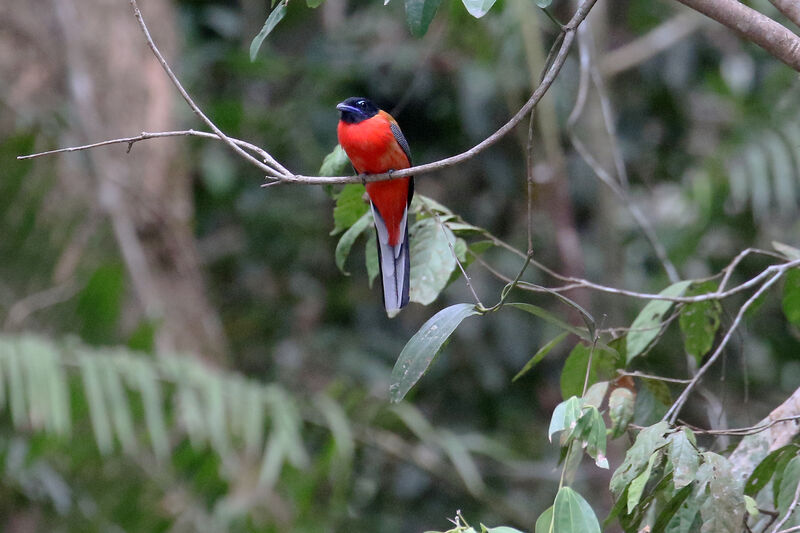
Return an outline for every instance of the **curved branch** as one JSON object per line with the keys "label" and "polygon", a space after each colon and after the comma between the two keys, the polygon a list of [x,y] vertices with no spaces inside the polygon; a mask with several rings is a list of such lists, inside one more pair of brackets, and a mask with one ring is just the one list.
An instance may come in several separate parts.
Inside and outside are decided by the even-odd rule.
{"label": "curved branch", "polygon": [[[768,17],[736,0],[677,0],[683,4],[726,26],[744,38],[759,46],[778,59],[800,73],[800,37],[782,25]],[[782,5],[787,8],[785,14],[792,18],[791,12],[797,15],[800,10],[797,6],[796,0],[771,0],[780,10]],[[794,10],[787,9],[792,6]]]}

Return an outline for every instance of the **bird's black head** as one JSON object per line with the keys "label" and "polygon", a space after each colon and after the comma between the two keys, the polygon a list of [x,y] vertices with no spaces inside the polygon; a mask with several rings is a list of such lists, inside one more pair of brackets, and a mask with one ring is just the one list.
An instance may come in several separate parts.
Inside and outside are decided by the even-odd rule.
{"label": "bird's black head", "polygon": [[340,103],[336,106],[339,111],[341,120],[346,123],[354,124],[368,119],[374,116],[378,113],[379,109],[373,102],[368,99],[360,97],[351,97]]}

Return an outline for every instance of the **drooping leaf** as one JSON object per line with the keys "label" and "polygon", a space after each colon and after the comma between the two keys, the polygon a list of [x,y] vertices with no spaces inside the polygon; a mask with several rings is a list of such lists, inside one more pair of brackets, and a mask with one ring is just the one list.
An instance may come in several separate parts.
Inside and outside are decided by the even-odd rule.
{"label": "drooping leaf", "polygon": [[686,485],[675,493],[661,510],[658,515],[652,529],[652,533],[664,533],[679,511],[684,503],[693,491],[692,485]]}
{"label": "drooping leaf", "polygon": [[783,311],[789,322],[796,327],[800,327],[800,268],[793,268],[786,273],[782,302]]}
{"label": "drooping leaf", "polygon": [[552,313],[538,306],[526,303],[508,303],[507,306],[514,307],[534,315],[560,328],[573,334],[586,341],[591,343],[592,339],[587,330],[573,326],[565,322]]}
{"label": "drooping leaf", "polygon": [[552,443],[552,435],[560,431],[571,430],[581,416],[582,410],[582,402],[579,397],[573,396],[557,405],[552,415],[548,431],[548,438]]}
{"label": "drooping leaf", "polygon": [[539,349],[536,353],[512,379],[512,382],[516,381],[527,373],[547,355],[556,346],[568,336],[568,332],[563,332],[561,333]]}
{"label": "drooping leaf", "polygon": [[653,466],[659,460],[661,455],[659,451],[655,451],[649,458],[644,470],[632,480],[628,488],[627,501],[627,511],[629,515],[638,505],[645,487],[650,477]]}
{"label": "drooping leaf", "polygon": [[480,18],[486,14],[491,8],[494,4],[496,0],[462,0],[463,3],[467,10],[472,16],[476,18]]}
{"label": "drooping leaf", "polygon": [[406,21],[412,34],[417,37],[424,36],[442,0],[405,0]]}
{"label": "drooping leaf", "polygon": [[669,435],[668,457],[673,466],[673,477],[675,488],[679,489],[691,483],[695,478],[695,474],[699,464],[700,456],[690,437],[690,430],[683,427],[681,431],[677,431]]}
{"label": "drooping leaf", "polygon": [[411,301],[427,305],[433,302],[445,287],[453,271],[457,268],[456,259],[450,247],[451,243],[455,243],[455,238],[451,230],[441,224],[434,218],[425,218],[414,223],[409,230],[411,263],[409,295]]}
{"label": "drooping leaf", "polygon": [[591,507],[581,495],[568,486],[564,486],[558,491],[553,508],[553,520],[554,524],[553,533],[600,533],[600,528],[599,523],[595,514]]}
{"label": "drooping leaf", "polygon": [[403,349],[392,371],[390,389],[390,401],[399,402],[407,393],[426,371],[444,343],[463,320],[468,317],[479,313],[472,304],[463,303],[450,306],[440,311],[426,322],[411,338]]}
{"label": "drooping leaf", "polygon": [[608,406],[609,404],[609,416],[612,423],[611,434],[611,438],[616,438],[623,434],[626,430],[628,425],[633,418],[635,402],[635,394],[629,389],[624,387],[620,387],[613,390],[609,397]]}
{"label": "drooping leaf", "polygon": [[337,234],[349,228],[365,215],[369,209],[369,204],[364,200],[365,188],[362,184],[347,184],[336,196],[336,203],[333,211],[334,225],[331,235]]}
{"label": "drooping leaf", "polygon": [[591,405],[599,409],[602,404],[609,387],[609,381],[602,381],[592,384],[583,396],[584,404],[587,405]]}
{"label": "drooping leaf", "polygon": [[[666,314],[673,307],[673,302],[665,300],[651,300],[643,309],[635,319],[627,336],[627,363],[645,351],[650,344],[658,335],[662,328],[662,322]],[[669,297],[676,297],[681,296],[692,281],[688,280],[675,283],[662,291],[659,295]]]}
{"label": "drooping leaf", "polygon": [[666,445],[667,441],[664,435],[669,428],[668,422],[663,421],[641,430],[633,445],[627,452],[623,463],[614,473],[610,482],[610,489],[616,495],[621,494],[625,487],[645,469],[650,457],[653,453]]}
{"label": "drooping leaf", "polygon": [[708,484],[709,496],[701,506],[700,510],[703,523],[700,533],[716,533],[740,530],[744,514],[744,497],[741,480],[733,474],[731,462],[726,458],[712,452],[703,452],[703,462],[710,466],[711,475]]}
{"label": "drooping leaf", "polygon": [[794,456],[788,463],[783,471],[779,489],[777,495],[777,510],[781,518],[786,514],[798,491],[800,486],[800,456]]}
{"label": "drooping leaf", "polygon": [[264,41],[269,34],[284,17],[286,13],[286,9],[288,4],[288,0],[282,0],[278,5],[270,14],[266,20],[262,28],[252,41],[250,47],[250,60],[255,61],[258,52]]}
{"label": "drooping leaf", "polygon": [[800,449],[796,444],[789,444],[773,451],[766,456],[756,467],[748,478],[745,484],[744,493],[750,496],[756,496],[761,489],[766,486],[769,481],[775,473],[778,465],[786,457],[790,458],[797,454]]}
{"label": "drooping leaf", "polygon": [[[686,304],[680,311],[679,324],[684,340],[684,346],[687,352],[694,356],[699,366],[703,357],[712,347],[716,333],[720,324],[720,317],[722,310],[720,303],[714,299]],[[710,281],[702,283],[695,284],[685,293],[689,296],[700,295],[714,292],[717,288],[716,282]]]}
{"label": "drooping leaf", "polygon": [[372,214],[367,212],[358,219],[341,237],[335,250],[335,261],[337,266],[344,275],[350,275],[344,268],[345,262],[356,239],[366,230],[372,225]]}
{"label": "drooping leaf", "polygon": [[97,362],[94,357],[84,355],[79,358],[80,369],[89,408],[90,418],[97,446],[101,453],[108,454],[113,450],[113,439],[106,401],[102,386]]}
{"label": "drooping leaf", "polygon": [[552,1],[553,0],[536,0],[536,2],[537,6],[543,9],[545,9],[551,5]]}

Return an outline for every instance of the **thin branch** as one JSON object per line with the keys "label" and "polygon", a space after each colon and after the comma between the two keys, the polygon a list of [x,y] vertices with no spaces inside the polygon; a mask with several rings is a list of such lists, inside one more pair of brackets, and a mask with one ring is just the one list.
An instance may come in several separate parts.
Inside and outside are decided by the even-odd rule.
{"label": "thin branch", "polygon": [[[773,530],[773,533],[779,532],[780,528],[788,521],[794,511],[797,507],[800,502],[800,484],[798,484],[795,491],[793,499],[787,510],[785,514],[782,518],[775,526]],[[800,527],[800,525],[783,531],[782,533],[787,533],[790,531],[797,531]]]}
{"label": "thin branch", "polygon": [[272,177],[284,176],[292,174],[266,152],[265,163],[259,160],[244,150],[217,127],[203,112],[186,91],[168,64],[153,40],[141,14],[136,0],[129,0],[135,16],[151,50],[158,60],[168,77],[197,116],[226,144],[242,157]]}
{"label": "thin branch", "polygon": [[[558,52],[539,85],[524,106],[505,124],[494,133],[475,146],[464,152],[438,161],[388,173],[357,176],[346,176],[330,177],[297,175],[290,172],[273,158],[268,152],[259,149],[258,153],[264,158],[265,162],[260,161],[252,155],[244,150],[244,142],[228,137],[205,115],[184,89],[155,44],[145,24],[135,0],[130,0],[135,15],[149,46],[172,82],[192,109],[215,134],[238,154],[265,172],[268,179],[287,183],[320,184],[365,183],[428,173],[459,164],[470,159],[499,141],[517,126],[522,119],[526,117],[546,93],[554,82],[565,62],[574,40],[577,28],[586,17],[597,0],[585,0],[562,30],[557,40],[562,42]],[[29,158],[47,154],[43,153],[20,157]],[[81,147],[62,150],[73,151]],[[166,137],[172,132],[164,132]],[[46,153],[57,153],[60,151],[52,151]],[[148,134],[152,136],[161,134]]]}
{"label": "thin branch", "polygon": [[[768,17],[736,0],[677,0],[683,4],[726,26],[744,38],[759,46],[778,59],[800,73],[800,37],[782,25]],[[797,8],[797,0],[773,0],[773,4],[777,5],[793,6]]]}
{"label": "thin branch", "polygon": [[[675,420],[690,394],[705,373],[717,360],[727,345],[747,310],[761,295],[783,276],[786,270],[785,268],[779,268],[775,272],[742,306],[739,310],[733,322],[714,352],[698,371],[691,381],[666,413],[662,419],[674,424]],[[782,267],[786,265],[792,263],[785,263]]]}

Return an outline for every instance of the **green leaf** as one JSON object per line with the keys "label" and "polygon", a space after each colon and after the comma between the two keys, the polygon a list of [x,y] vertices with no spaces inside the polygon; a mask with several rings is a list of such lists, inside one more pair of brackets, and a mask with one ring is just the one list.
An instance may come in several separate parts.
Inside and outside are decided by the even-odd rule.
{"label": "green leaf", "polygon": [[487,528],[482,525],[484,532],[482,533],[524,533],[512,527],[504,526],[500,526],[491,528]]}
{"label": "green leaf", "polygon": [[758,509],[757,502],[751,497],[746,495],[744,496],[745,504],[745,509],[747,513],[751,516],[756,516],[760,514],[760,512]]}
{"label": "green leaf", "polygon": [[534,533],[553,533],[553,519],[554,507],[550,506],[539,516],[535,523],[535,528]]}
{"label": "green leaf", "polygon": [[286,9],[288,4],[288,0],[283,0],[278,5],[269,15],[260,31],[252,41],[250,47],[250,57],[251,61],[255,61],[257,54],[265,39],[275,27],[284,17],[286,13]]}
{"label": "green leaf", "polygon": [[631,448],[627,451],[626,456],[622,464],[613,475],[610,482],[610,490],[616,495],[620,495],[627,485],[645,469],[652,454],[668,443],[664,435],[669,429],[668,422],[662,421],[654,425],[646,428],[640,432]]}
{"label": "green leaf", "polygon": [[450,306],[440,311],[426,322],[408,342],[402,351],[393,369],[390,380],[390,401],[399,402],[427,370],[434,358],[453,332],[464,319],[479,313],[472,304],[463,303]]}
{"label": "green leaf", "polygon": [[[685,351],[694,356],[699,366],[703,357],[712,347],[716,333],[720,324],[720,317],[722,310],[720,303],[714,299],[686,304],[680,311],[679,324],[684,340]],[[712,281],[694,284],[686,294],[690,296],[712,293],[717,289],[717,283]]]}
{"label": "green leaf", "polygon": [[554,533],[600,533],[600,527],[594,511],[582,496],[571,488],[567,486],[560,488],[556,496],[553,511]]}
{"label": "green leaf", "polygon": [[455,237],[450,229],[440,224],[433,218],[425,218],[414,223],[409,230],[410,246],[410,269],[409,296],[411,301],[427,305],[434,301],[447,284],[451,274],[458,265],[449,244],[455,242]]}
{"label": "green leaf", "polygon": [[494,4],[496,0],[462,0],[463,3],[467,10],[472,16],[476,18],[480,18],[486,14],[491,8]]}
{"label": "green leaf", "polygon": [[306,0],[307,6],[310,8],[314,9],[318,7],[323,4],[325,0]]}
{"label": "green leaf", "polygon": [[365,213],[362,217],[357,220],[342,236],[339,241],[335,250],[335,261],[337,266],[344,275],[350,275],[344,268],[345,262],[355,241],[372,223],[372,217],[371,213]]}
{"label": "green leaf", "polygon": [[372,288],[374,281],[380,273],[379,260],[376,233],[373,231],[368,233],[368,235],[365,252],[365,261],[368,278],[369,287]]}
{"label": "green leaf", "polygon": [[683,504],[693,491],[692,485],[687,485],[676,492],[662,509],[657,517],[652,529],[652,533],[663,533],[676,515]]}
{"label": "green leaf", "polygon": [[[667,312],[672,308],[674,302],[662,300],[651,300],[644,308],[635,319],[627,336],[627,363],[645,351],[653,340],[658,336],[662,328],[662,321]],[[659,295],[669,297],[676,297],[681,296],[692,281],[688,280],[675,283],[662,291]]]}
{"label": "green leaf", "polygon": [[563,332],[554,338],[538,350],[536,353],[524,366],[512,379],[512,382],[514,382],[523,376],[542,360],[552,349],[565,339],[569,332]]}
{"label": "green leaf", "polygon": [[442,0],[405,0],[405,7],[407,23],[412,34],[417,37],[424,36]]}
{"label": "green leaf", "polygon": [[673,475],[674,485],[677,490],[689,484],[695,479],[695,475],[699,465],[700,455],[692,442],[690,430],[686,427],[681,430],[670,434],[668,438],[668,457],[673,466]]}
{"label": "green leaf", "polygon": [[780,516],[784,516],[787,512],[793,500],[800,485],[800,456],[796,456],[790,460],[784,469],[777,495],[777,505],[776,509]]}
{"label": "green leaf", "polygon": [[616,438],[623,434],[626,430],[628,425],[633,418],[635,402],[635,395],[631,390],[623,387],[619,387],[612,391],[609,397],[608,406],[609,404],[609,416],[612,424],[611,433],[611,438]]}
{"label": "green leaf", "polygon": [[730,461],[726,458],[712,452],[704,452],[703,456],[704,462],[711,466],[711,474],[708,485],[709,489],[709,496],[701,506],[700,511],[703,522],[701,533],[733,532],[741,530],[744,513],[744,499],[741,480],[733,473]]}
{"label": "green leaf", "polygon": [[552,435],[560,431],[571,429],[581,416],[583,403],[579,397],[573,396],[557,405],[552,414],[548,432],[548,438],[552,443]]}
{"label": "green leaf", "polygon": [[649,458],[646,466],[644,470],[632,480],[628,488],[627,503],[627,510],[628,514],[632,513],[633,511],[639,503],[644,489],[650,477],[653,466],[660,458],[660,453],[656,450]]}
{"label": "green leaf", "polygon": [[101,383],[99,371],[95,357],[83,355],[78,358],[87,401],[89,408],[90,418],[97,446],[101,453],[105,455],[113,452],[113,438],[107,410],[107,406]]}
{"label": "green leaf", "polygon": [[[349,164],[350,162],[348,157],[341,145],[337,144],[332,151],[325,156],[318,172],[320,176],[339,176],[350,171]],[[363,195],[364,186],[360,184],[349,184],[344,187],[344,190],[349,186],[361,187]]]}
{"label": "green leaf", "polygon": [[[583,391],[583,386],[586,379],[586,372],[592,347],[579,343],[573,349],[566,360],[560,378],[562,397],[567,398],[571,396],[580,396]],[[590,386],[602,379],[611,379],[615,373],[617,362],[617,353],[603,349],[598,346],[594,350],[592,357],[592,364],[589,374],[588,386]]]}
{"label": "green leaf", "polygon": [[761,489],[766,485],[775,473],[778,465],[786,458],[796,455],[800,449],[794,444],[789,444],[771,452],[757,465],[745,483],[744,494],[751,496],[756,496]]}
{"label": "green leaf", "polygon": [[336,203],[333,211],[334,223],[334,227],[330,234],[334,235],[346,230],[352,226],[369,211],[369,204],[364,200],[365,188],[362,184],[347,184],[336,196]]}
{"label": "green leaf", "polygon": [[603,382],[598,382],[591,385],[583,396],[584,404],[593,406],[599,409],[602,404],[609,386],[609,381],[601,381]]}
{"label": "green leaf", "polygon": [[552,2],[552,0],[536,0],[536,2],[537,6],[543,9],[544,9],[550,6]]}
{"label": "green leaf", "polygon": [[783,311],[789,322],[796,327],[800,327],[800,268],[794,268],[787,271],[784,287],[782,302]]}

